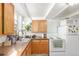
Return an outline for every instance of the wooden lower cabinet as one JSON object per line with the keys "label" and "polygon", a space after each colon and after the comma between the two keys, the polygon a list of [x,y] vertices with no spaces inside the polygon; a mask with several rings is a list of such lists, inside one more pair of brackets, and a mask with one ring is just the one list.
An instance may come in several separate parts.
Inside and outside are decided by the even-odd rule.
{"label": "wooden lower cabinet", "polygon": [[39,48],[40,42],[41,41],[37,39],[33,39],[32,42],[32,54],[39,54],[39,50],[40,46]]}
{"label": "wooden lower cabinet", "polygon": [[30,43],[29,43],[25,49],[22,54],[22,56],[31,56],[33,54],[48,54],[48,39],[32,39]]}
{"label": "wooden lower cabinet", "polygon": [[31,56],[31,42],[30,42],[25,49],[21,55],[22,56]]}
{"label": "wooden lower cabinet", "polygon": [[32,54],[48,54],[48,39],[33,39],[32,42]]}
{"label": "wooden lower cabinet", "polygon": [[26,56],[31,56],[31,42],[30,42],[26,49]]}
{"label": "wooden lower cabinet", "polygon": [[40,43],[40,49],[39,47],[40,54],[48,54],[48,40],[41,40]]}
{"label": "wooden lower cabinet", "polygon": [[22,56],[26,56],[26,51],[25,49],[21,55]]}

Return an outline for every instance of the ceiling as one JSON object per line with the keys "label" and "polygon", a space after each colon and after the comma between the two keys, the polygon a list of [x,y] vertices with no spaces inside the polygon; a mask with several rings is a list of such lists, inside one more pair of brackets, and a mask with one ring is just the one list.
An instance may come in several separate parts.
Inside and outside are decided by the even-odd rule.
{"label": "ceiling", "polygon": [[46,3],[34,3],[30,4],[32,3],[27,3],[26,5],[31,16],[34,17],[44,17],[45,14],[48,10],[52,4]]}
{"label": "ceiling", "polygon": [[73,17],[79,17],[79,4],[78,3],[73,5],[71,5],[67,3],[15,3],[17,4],[13,4],[15,5],[15,9],[16,13],[17,13],[23,16],[33,18],[41,18],[39,17],[43,18],[50,19],[56,18],[60,18]]}
{"label": "ceiling", "polygon": [[76,5],[71,5],[73,6],[69,5],[65,10],[64,8],[64,12],[63,10],[57,17],[71,17],[78,16],[79,12],[79,4],[74,4]]}

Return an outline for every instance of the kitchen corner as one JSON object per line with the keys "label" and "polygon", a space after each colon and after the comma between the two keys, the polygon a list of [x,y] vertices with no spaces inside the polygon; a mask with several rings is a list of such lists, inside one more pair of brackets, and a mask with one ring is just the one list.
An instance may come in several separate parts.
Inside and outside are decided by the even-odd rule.
{"label": "kitchen corner", "polygon": [[20,55],[27,46],[28,44],[31,40],[32,39],[28,39],[26,42],[18,41],[16,41],[16,44],[12,44],[11,46],[0,46],[0,54],[1,54],[5,56],[20,56]]}
{"label": "kitchen corner", "polygon": [[[29,36],[23,37],[21,38],[19,37],[19,40],[18,40],[18,37],[17,40],[14,42],[11,41],[11,44],[9,44],[11,39],[9,36],[11,36],[12,37],[12,35],[9,35],[8,37],[5,37],[6,39],[8,39],[7,41],[8,41],[7,44],[5,46],[3,42],[2,46],[0,46],[0,55],[3,55],[3,56],[25,56],[26,54],[24,54],[25,50],[28,50],[26,49],[29,46],[29,43],[31,46],[30,47],[33,48],[33,47],[35,48],[35,47],[34,47],[36,45],[36,42],[39,44],[40,43],[40,44],[44,44],[45,46],[48,47],[48,44],[46,42],[43,41],[46,41],[47,40],[48,43],[48,38],[44,37],[41,36],[42,33],[37,35],[37,36],[36,33],[33,34],[32,37]],[[29,56],[32,55],[32,53],[35,53],[30,51],[31,54],[30,55],[28,54]],[[48,48],[46,48],[47,49],[47,53],[48,53]],[[40,45],[37,46],[40,48]],[[8,39],[8,37],[10,38]],[[6,40],[4,42],[6,42]],[[41,43],[41,42],[43,42],[43,43]],[[40,35],[38,36],[38,35]],[[26,38],[26,37],[28,37]],[[42,41],[40,42],[40,41]],[[46,45],[47,44],[47,46]],[[14,39],[14,38],[13,38]],[[34,44],[35,44],[35,45]],[[34,46],[33,45],[34,45]],[[43,46],[43,45],[42,45]],[[37,48],[36,48],[37,49]],[[44,53],[43,53],[44,54]]]}

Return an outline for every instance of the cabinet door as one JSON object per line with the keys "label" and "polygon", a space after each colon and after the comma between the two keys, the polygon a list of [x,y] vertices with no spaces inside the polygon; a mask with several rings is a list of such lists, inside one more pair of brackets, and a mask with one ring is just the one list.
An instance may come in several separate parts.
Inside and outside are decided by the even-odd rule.
{"label": "cabinet door", "polygon": [[4,5],[4,34],[13,34],[14,32],[14,8],[12,4],[7,3],[5,4]]}
{"label": "cabinet door", "polygon": [[32,20],[32,32],[38,32],[38,20]]}
{"label": "cabinet door", "polygon": [[41,54],[48,54],[48,40],[46,40],[42,39],[40,42],[40,51],[39,49],[40,53]]}
{"label": "cabinet door", "polygon": [[2,34],[2,4],[0,2],[0,34]]}
{"label": "cabinet door", "polygon": [[47,32],[47,20],[40,20],[39,23],[39,32]]}
{"label": "cabinet door", "polygon": [[36,39],[34,40],[33,38],[32,43],[32,54],[39,54],[40,42],[40,40]]}
{"label": "cabinet door", "polygon": [[23,56],[31,56],[31,42],[30,42],[23,52],[22,55]]}
{"label": "cabinet door", "polygon": [[27,56],[31,56],[31,42],[30,42],[27,47],[26,50],[26,54]]}
{"label": "cabinet door", "polygon": [[31,47],[30,45],[27,51],[27,56],[31,56]]}
{"label": "cabinet door", "polygon": [[21,56],[26,56],[26,50],[24,50]]}

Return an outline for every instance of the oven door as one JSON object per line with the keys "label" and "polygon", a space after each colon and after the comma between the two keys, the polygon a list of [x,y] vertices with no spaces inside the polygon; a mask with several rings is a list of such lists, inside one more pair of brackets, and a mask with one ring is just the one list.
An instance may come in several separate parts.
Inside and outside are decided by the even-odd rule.
{"label": "oven door", "polygon": [[64,52],[65,50],[65,40],[61,39],[52,40],[51,38],[50,46],[51,44],[50,50],[55,52],[56,50],[56,52],[58,51],[62,52],[60,51]]}

